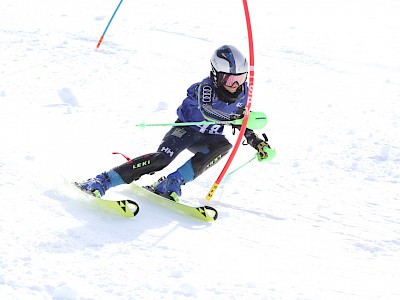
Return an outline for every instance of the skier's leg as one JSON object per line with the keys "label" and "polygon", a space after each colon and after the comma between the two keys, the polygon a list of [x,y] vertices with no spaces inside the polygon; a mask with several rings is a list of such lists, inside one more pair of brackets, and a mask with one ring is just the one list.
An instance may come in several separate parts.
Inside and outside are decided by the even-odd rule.
{"label": "skier's leg", "polygon": [[179,196],[181,196],[181,186],[199,176],[206,170],[212,166],[228,153],[232,146],[224,136],[218,135],[220,136],[206,137],[207,144],[200,142],[187,148],[196,154],[174,172],[170,174],[164,179],[158,182],[154,187],[155,191],[160,194],[179,202]]}
{"label": "skier's leg", "polygon": [[146,154],[131,160],[108,171],[100,174],[78,185],[86,192],[99,196],[103,196],[108,189],[123,184],[128,184],[139,179],[142,176],[146,174],[152,174],[163,169],[173,161],[179,153],[191,145],[196,140],[195,136],[191,136],[197,132],[195,132],[189,128],[176,128],[174,127],[167,132],[160,145],[157,152]]}
{"label": "skier's leg", "polygon": [[[154,153],[149,153],[133,159],[121,165],[114,168],[108,172],[110,177],[114,180],[112,187],[120,184],[127,183],[128,184],[139,179],[143,175],[148,174],[152,174],[164,168],[170,163],[170,159],[168,157],[165,153],[156,152]],[[120,179],[117,179],[119,175]],[[120,181],[122,178],[122,182]]]}
{"label": "skier's leg", "polygon": [[102,197],[109,188],[117,186],[121,184],[130,183],[135,180],[138,180],[143,174],[151,174],[165,167],[170,161],[164,153],[155,152],[155,153],[146,154],[131,160],[106,172],[100,174],[81,183],[76,183],[82,190],[97,197]]}
{"label": "skier's leg", "polygon": [[124,182],[118,182],[118,176],[115,176],[113,186],[124,183],[130,183],[139,179],[142,175],[154,173],[161,170],[171,163],[177,156],[181,152],[193,143],[192,130],[187,130],[183,128],[172,128],[167,132],[158,148],[157,152],[144,155],[131,160],[126,163],[115,168],[108,172],[111,176],[116,174],[111,173],[114,171]]}
{"label": "skier's leg", "polygon": [[[199,176],[205,171],[216,163],[224,156],[228,153],[232,146],[225,136],[220,135],[216,135],[208,139],[206,145],[200,151],[196,152],[194,156],[187,162],[183,166],[178,169],[182,173],[189,174],[192,172],[191,177],[192,175],[191,181]],[[200,145],[196,144],[194,147],[190,147],[189,150],[193,151]]]}

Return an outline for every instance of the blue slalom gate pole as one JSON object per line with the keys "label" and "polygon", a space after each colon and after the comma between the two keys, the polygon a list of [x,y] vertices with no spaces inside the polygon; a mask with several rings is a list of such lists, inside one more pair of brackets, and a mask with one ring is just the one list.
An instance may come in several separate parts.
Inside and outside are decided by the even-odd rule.
{"label": "blue slalom gate pole", "polygon": [[123,1],[124,0],[121,0],[118,5],[109,21],[106,27],[97,44],[97,47],[96,48],[98,49],[103,40],[104,37],[114,17],[119,8]]}

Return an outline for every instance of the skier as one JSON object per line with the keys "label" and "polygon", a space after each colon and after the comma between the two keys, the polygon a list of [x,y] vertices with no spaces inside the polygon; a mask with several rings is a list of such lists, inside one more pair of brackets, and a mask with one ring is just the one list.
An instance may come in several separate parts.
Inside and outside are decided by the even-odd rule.
{"label": "skier", "polygon": [[[124,184],[128,184],[139,179],[144,174],[153,174],[169,165],[185,148],[195,154],[189,160],[168,176],[161,178],[150,187],[154,192],[178,203],[181,193],[181,186],[192,181],[217,162],[233,147],[223,134],[224,125],[207,125],[172,127],[164,137],[156,152],[142,155],[82,183],[76,183],[82,190],[97,197],[103,196],[109,188]],[[242,118],[247,101],[248,93],[247,77],[248,71],[248,63],[246,58],[235,46],[225,45],[217,49],[211,57],[211,70],[210,75],[201,81],[190,86],[187,91],[187,96],[177,110],[178,118],[175,123],[207,121],[229,121]],[[246,128],[245,135],[248,144],[257,149],[259,161],[268,157],[265,147],[270,148],[266,140],[260,138],[253,130]]]}

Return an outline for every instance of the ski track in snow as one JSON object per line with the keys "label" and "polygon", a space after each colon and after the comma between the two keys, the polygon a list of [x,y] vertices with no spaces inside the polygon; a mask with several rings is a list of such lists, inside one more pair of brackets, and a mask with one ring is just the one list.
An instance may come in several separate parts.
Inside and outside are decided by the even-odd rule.
{"label": "ski track in snow", "polygon": [[[210,204],[219,210],[219,219],[211,225],[168,210],[154,203],[139,201],[140,212],[134,219],[126,219],[95,206],[70,188],[64,179],[80,181],[122,163],[122,157],[109,154],[117,150],[132,157],[155,150],[167,129],[163,128],[138,129],[135,125],[144,122],[174,122],[176,109],[190,84],[208,75],[211,52],[223,43],[234,44],[245,51],[249,46],[241,2],[206,1],[195,3],[180,0],[169,2],[154,1],[123,2],[99,50],[94,50],[98,39],[117,3],[80,2],[76,0],[56,5],[46,0],[24,3],[2,0],[0,10],[4,13],[0,21],[0,187],[2,206],[0,213],[0,295],[2,299],[399,299],[400,255],[400,149],[398,105],[400,94],[400,37],[400,7],[397,1],[333,1],[322,4],[315,0],[297,3],[285,1],[277,2],[249,1],[255,48],[255,80],[252,110],[266,111],[269,121],[265,131],[278,154],[271,163],[253,162],[223,180],[211,202],[203,200],[226,160],[183,188],[184,200],[194,204]],[[191,156],[183,152],[169,167],[153,176],[143,176],[138,183],[146,185],[171,172]],[[232,169],[254,156],[254,150],[243,146],[238,150]],[[128,187],[118,187],[107,194],[109,198],[133,197]],[[228,127],[225,132],[233,144],[236,139]]]}

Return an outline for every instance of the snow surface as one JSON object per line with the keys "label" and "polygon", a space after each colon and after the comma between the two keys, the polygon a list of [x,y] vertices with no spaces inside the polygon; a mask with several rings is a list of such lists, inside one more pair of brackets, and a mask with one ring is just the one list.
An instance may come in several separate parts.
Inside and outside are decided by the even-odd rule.
{"label": "snow surface", "polygon": [[[271,163],[254,162],[224,180],[209,204],[219,209],[220,218],[212,224],[201,222],[138,199],[141,209],[138,217],[127,219],[100,209],[68,188],[64,178],[81,181],[122,163],[123,157],[110,155],[112,151],[120,151],[132,157],[154,151],[168,128],[141,128],[134,126],[139,123],[174,122],[176,107],[182,102],[189,84],[207,77],[211,53],[222,44],[233,44],[248,53],[247,30],[241,1],[155,1],[125,1],[121,6],[99,50],[94,48],[119,1],[98,1],[0,0],[0,194],[0,299],[400,299],[400,54],[400,2],[396,0],[274,1],[249,1],[255,48],[255,80],[252,110],[265,111],[270,119],[265,131],[278,154]],[[182,189],[185,197],[190,203],[205,203],[204,198],[221,171],[225,160]],[[147,184],[172,171],[191,156],[185,152],[171,166],[154,176],[143,176],[138,183]],[[251,158],[255,150],[242,146],[235,158],[232,169]],[[131,196],[128,185],[109,192],[108,198],[122,199]],[[226,133],[233,143],[236,139],[227,128]]]}

